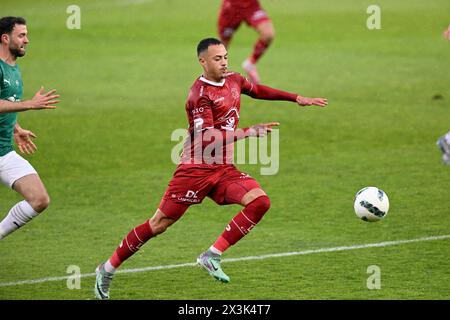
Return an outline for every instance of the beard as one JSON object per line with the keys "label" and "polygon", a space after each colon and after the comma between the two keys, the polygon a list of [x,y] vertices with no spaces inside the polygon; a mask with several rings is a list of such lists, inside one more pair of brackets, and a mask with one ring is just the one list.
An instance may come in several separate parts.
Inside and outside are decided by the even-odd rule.
{"label": "beard", "polygon": [[24,56],[26,52],[25,53],[25,49],[22,49],[18,47],[10,47],[9,49],[11,54],[16,58],[21,57],[23,57]]}

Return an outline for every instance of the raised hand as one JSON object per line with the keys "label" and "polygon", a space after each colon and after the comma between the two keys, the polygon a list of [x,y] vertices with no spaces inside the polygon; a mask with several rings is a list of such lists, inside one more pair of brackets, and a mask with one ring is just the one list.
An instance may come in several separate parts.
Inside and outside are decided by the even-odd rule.
{"label": "raised hand", "polygon": [[44,93],[44,89],[42,86],[40,89],[29,102],[30,102],[31,109],[54,109],[57,107],[53,105],[56,104],[60,102],[60,100],[54,100],[60,97],[60,95],[59,94],[55,94],[57,90],[53,89],[51,90],[46,93]]}

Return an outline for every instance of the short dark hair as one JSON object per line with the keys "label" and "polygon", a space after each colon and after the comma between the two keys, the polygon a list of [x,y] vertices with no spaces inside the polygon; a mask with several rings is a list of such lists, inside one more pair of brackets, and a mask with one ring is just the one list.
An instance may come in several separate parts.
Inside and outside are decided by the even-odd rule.
{"label": "short dark hair", "polygon": [[221,41],[215,38],[207,38],[200,41],[197,47],[197,54],[198,56],[203,52],[207,50],[209,46],[214,45],[219,45],[223,44]]}
{"label": "short dark hair", "polygon": [[12,30],[13,30],[15,25],[17,24],[22,25],[26,25],[26,21],[24,18],[20,17],[16,17],[8,16],[9,17],[4,17],[0,19],[0,43],[1,41],[1,36],[4,34],[11,34]]}

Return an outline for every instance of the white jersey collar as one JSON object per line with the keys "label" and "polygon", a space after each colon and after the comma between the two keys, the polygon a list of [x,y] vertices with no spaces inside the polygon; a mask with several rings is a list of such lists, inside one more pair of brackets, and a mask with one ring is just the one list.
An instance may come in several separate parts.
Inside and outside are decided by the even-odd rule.
{"label": "white jersey collar", "polygon": [[207,79],[202,76],[200,76],[199,80],[203,81],[204,82],[214,86],[218,86],[222,87],[225,83],[225,77],[221,82],[217,82],[211,81]]}

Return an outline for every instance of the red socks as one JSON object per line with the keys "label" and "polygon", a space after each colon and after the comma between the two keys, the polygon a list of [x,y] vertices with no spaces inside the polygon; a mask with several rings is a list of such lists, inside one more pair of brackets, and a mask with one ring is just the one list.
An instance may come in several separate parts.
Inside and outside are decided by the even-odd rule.
{"label": "red socks", "polygon": [[[237,214],[231,221],[213,246],[222,252],[232,245],[239,241],[245,235],[259,222],[270,207],[270,199],[266,196],[260,196],[247,205],[244,209]],[[109,260],[111,264],[114,268],[118,268],[121,264],[139,250],[141,246],[154,236],[148,220],[131,230],[121,243]]]}
{"label": "red socks", "polygon": [[222,252],[226,250],[229,246],[233,245],[252,230],[251,229],[259,222],[270,207],[270,199],[266,196],[260,196],[247,205],[246,207],[233,218],[221,235],[214,244],[214,247]]}
{"label": "red socks", "polygon": [[267,43],[260,39],[256,42],[256,43],[254,47],[253,53],[250,60],[253,64],[256,63],[266,50],[269,47],[270,43]]}
{"label": "red socks", "polygon": [[114,268],[117,268],[127,259],[140,249],[141,246],[154,236],[149,223],[149,219],[147,221],[131,230],[128,234],[123,240],[112,256],[109,261]]}

